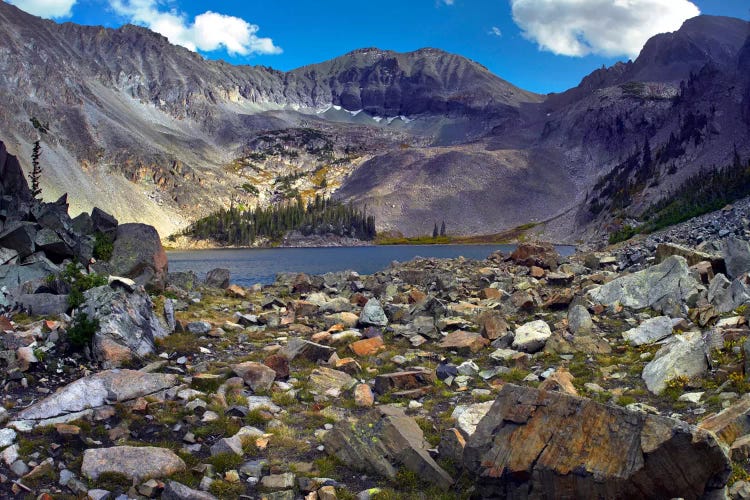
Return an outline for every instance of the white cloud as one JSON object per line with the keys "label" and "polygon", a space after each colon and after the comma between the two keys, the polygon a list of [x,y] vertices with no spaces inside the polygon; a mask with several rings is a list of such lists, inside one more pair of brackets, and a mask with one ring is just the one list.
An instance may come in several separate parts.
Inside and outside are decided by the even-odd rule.
{"label": "white cloud", "polygon": [[171,43],[183,46],[191,50],[211,51],[223,48],[231,55],[270,54],[279,54],[283,50],[275,45],[271,38],[257,37],[259,27],[240,18],[208,11],[196,16],[191,23],[185,14],[175,9],[161,10],[157,0],[111,0],[110,5],[117,14],[127,17],[132,22],[146,27],[167,37]]}
{"label": "white cloud", "polygon": [[493,26],[488,32],[488,34],[494,36],[498,37],[502,37],[502,32],[500,28],[496,26]]}
{"label": "white cloud", "polygon": [[61,18],[70,17],[72,13],[70,9],[75,5],[77,0],[6,0],[10,3],[31,14],[45,18]]}
{"label": "white cloud", "polygon": [[688,0],[510,0],[514,22],[523,30],[525,37],[538,43],[540,49],[567,56],[584,56],[590,54],[613,56],[625,55],[635,58],[649,38],[657,34],[677,30],[684,21],[700,14],[698,7]]}

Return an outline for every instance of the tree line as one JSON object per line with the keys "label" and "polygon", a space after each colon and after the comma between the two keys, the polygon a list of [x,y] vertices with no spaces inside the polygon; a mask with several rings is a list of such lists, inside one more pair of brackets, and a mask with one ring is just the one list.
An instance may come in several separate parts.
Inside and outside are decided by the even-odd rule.
{"label": "tree line", "polygon": [[180,234],[196,239],[208,239],[224,245],[250,246],[259,238],[266,238],[275,242],[279,241],[290,231],[300,231],[304,236],[330,234],[368,240],[374,239],[376,234],[374,217],[355,207],[350,203],[346,204],[317,195],[306,204],[299,195],[293,200],[266,208],[260,207],[253,210],[241,210],[233,206],[228,209],[221,209],[191,224]]}

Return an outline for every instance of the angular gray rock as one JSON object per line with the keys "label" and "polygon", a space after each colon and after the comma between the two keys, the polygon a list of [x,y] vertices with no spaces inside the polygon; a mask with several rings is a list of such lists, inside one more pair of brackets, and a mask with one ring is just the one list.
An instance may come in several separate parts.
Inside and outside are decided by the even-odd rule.
{"label": "angular gray rock", "polygon": [[255,362],[243,362],[232,366],[232,370],[237,376],[241,377],[244,381],[254,392],[265,391],[270,389],[276,377],[276,372],[271,368],[263,364]]}
{"label": "angular gray rock", "polygon": [[750,288],[738,278],[731,282],[722,274],[717,274],[711,281],[709,285],[708,296],[708,300],[716,309],[720,313],[724,313],[733,311],[750,300]]}
{"label": "angular gray rock", "polygon": [[638,310],[650,307],[656,308],[671,301],[686,303],[690,306],[694,306],[702,287],[691,274],[685,258],[680,256],[671,256],[659,264],[638,272],[618,278],[589,292],[592,299],[596,302],[606,305],[612,305],[618,303],[625,307]]}
{"label": "angular gray rock", "polygon": [[584,335],[590,333],[593,329],[593,322],[590,314],[584,306],[580,305],[574,305],[569,309],[567,317],[569,330],[575,335]]}
{"label": "angular gray rock", "polygon": [[176,481],[169,480],[166,484],[161,496],[161,500],[218,500],[215,496],[207,492],[192,489],[185,485]]}
{"label": "angular gray rock", "polygon": [[147,373],[131,370],[109,370],[76,380],[39,402],[19,412],[15,417],[16,421],[28,421],[32,425],[44,425],[45,421],[56,419],[61,422],[76,420],[92,409],[111,403],[126,401],[151,394],[175,386],[177,382],[177,376],[171,374]]}
{"label": "angular gray rock", "polygon": [[221,289],[225,289],[229,286],[231,277],[229,269],[219,268],[208,271],[205,281],[206,286]]}
{"label": "angular gray rock", "polygon": [[637,327],[622,333],[623,338],[633,345],[639,346],[656,342],[665,338],[672,334],[673,330],[673,324],[671,318],[664,316],[661,316],[653,318],[647,319]]}
{"label": "angular gray rock", "polygon": [[364,326],[387,326],[388,321],[384,311],[380,303],[376,298],[371,298],[365,305],[359,317],[359,323]]}
{"label": "angular gray rock", "polygon": [[33,315],[40,316],[55,316],[67,312],[70,308],[68,301],[68,295],[56,295],[48,293],[41,293],[37,294],[24,294],[19,296],[16,301],[19,306]]}
{"label": "angular gray rock", "polygon": [[87,290],[84,294],[85,302],[81,309],[91,318],[96,318],[99,322],[99,328],[94,337],[94,351],[97,356],[105,356],[103,344],[106,339],[128,349],[137,356],[144,356],[154,351],[154,339],[167,337],[167,332],[162,326],[153,309],[153,304],[148,294],[138,291],[130,293],[120,288],[114,289],[110,286],[104,286]]}
{"label": "angular gray rock", "polygon": [[728,453],[717,441],[713,434],[679,421],[613,406],[606,406],[590,400],[554,391],[546,391],[506,384],[501,390],[490,410],[467,441],[464,453],[464,465],[473,476],[478,497],[515,499],[538,498],[676,498],[696,499],[720,492],[725,486],[731,470]]}
{"label": "angular gray rock", "polygon": [[642,377],[649,391],[657,395],[662,393],[667,388],[667,382],[678,377],[692,378],[702,376],[708,368],[707,357],[707,347],[700,332],[693,331],[680,335],[675,335],[655,354],[654,359],[645,366],[642,373]]}
{"label": "angular gray rock", "polygon": [[750,271],[750,243],[743,239],[733,237],[725,239],[722,250],[728,277],[734,279],[739,277],[744,273]]}
{"label": "angular gray rock", "polygon": [[49,274],[59,274],[60,269],[49,261],[41,260],[31,264],[25,265],[6,265],[0,266],[0,289],[6,286],[9,290],[17,288],[23,284],[32,281],[46,278]]}
{"label": "angular gray rock", "polygon": [[29,222],[18,222],[6,228],[0,235],[0,247],[2,247],[14,250],[19,254],[20,258],[24,258],[34,253],[35,249],[35,242],[37,231],[35,223]]}
{"label": "angular gray rock", "polygon": [[186,464],[172,451],[166,448],[146,447],[118,446],[119,447],[87,449],[84,453],[81,468],[81,473],[90,479],[95,480],[102,474],[107,472],[122,474],[132,481],[139,482],[154,478],[162,478],[186,470]]}
{"label": "angular gray rock", "polygon": [[369,473],[374,472],[390,479],[395,479],[399,468],[403,466],[416,474],[421,479],[447,490],[453,483],[453,478],[431,458],[421,429],[415,420],[405,414],[402,409],[387,404],[372,409],[356,422],[344,421],[339,422],[324,436],[323,441],[327,452],[335,456],[354,469]]}

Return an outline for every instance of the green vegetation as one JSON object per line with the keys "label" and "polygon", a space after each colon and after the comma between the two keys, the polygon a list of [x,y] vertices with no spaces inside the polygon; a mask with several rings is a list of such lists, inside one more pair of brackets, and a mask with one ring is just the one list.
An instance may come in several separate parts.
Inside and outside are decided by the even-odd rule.
{"label": "green vegetation", "polygon": [[33,117],[29,120],[38,133],[38,137],[33,146],[32,155],[32,171],[30,174],[31,191],[34,198],[38,198],[41,194],[40,179],[41,179],[42,169],[39,161],[41,154],[41,136],[46,135],[49,131],[49,124],[42,124],[37,118]]}
{"label": "green vegetation", "polygon": [[99,328],[99,321],[95,318],[89,319],[87,313],[78,313],[74,318],[72,324],[67,333],[71,346],[76,350],[83,350],[85,347],[90,345],[96,332]]}
{"label": "green vegetation", "polygon": [[366,212],[342,203],[317,196],[306,205],[298,195],[295,201],[267,208],[242,211],[233,207],[228,210],[221,210],[195,222],[183,231],[183,235],[198,239],[210,239],[221,244],[245,246],[252,245],[256,239],[264,237],[277,242],[289,231],[298,230],[304,235],[321,234],[331,234],[354,237],[364,240],[372,240],[375,236],[375,221],[373,216],[368,216]]}
{"label": "green vegetation", "polygon": [[92,288],[107,285],[107,277],[94,273],[84,274],[80,268],[75,263],[69,263],[59,277],[72,288],[68,296],[68,303],[73,308],[80,306],[84,301],[83,292]]}
{"label": "green vegetation", "polygon": [[93,256],[98,260],[107,261],[111,259],[113,251],[113,239],[109,236],[100,232],[95,232],[95,241],[93,251]]}
{"label": "green vegetation", "polygon": [[610,235],[610,244],[626,240],[640,233],[647,234],[722,208],[727,205],[750,194],[750,160],[744,166],[736,150],[733,164],[722,169],[710,171],[702,171],[688,179],[678,188],[667,197],[649,207],[642,216],[644,224],[636,228],[625,226]]}

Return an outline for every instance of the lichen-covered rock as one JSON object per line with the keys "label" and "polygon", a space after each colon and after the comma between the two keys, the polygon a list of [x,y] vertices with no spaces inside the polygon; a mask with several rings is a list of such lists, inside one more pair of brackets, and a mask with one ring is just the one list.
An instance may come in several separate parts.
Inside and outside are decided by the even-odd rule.
{"label": "lichen-covered rock", "polygon": [[403,410],[389,405],[384,405],[372,409],[356,422],[342,421],[336,424],[333,429],[326,434],[323,440],[327,452],[335,456],[354,469],[369,473],[373,472],[394,480],[401,466],[417,474],[420,479],[446,489],[454,482],[450,475],[437,464],[428,453],[428,445],[424,439],[423,433],[416,421],[405,414]]}
{"label": "lichen-covered rock", "polygon": [[694,306],[702,287],[691,274],[685,258],[680,256],[671,256],[659,264],[638,272],[618,278],[591,291],[590,295],[593,300],[604,305],[610,305],[619,304],[625,307],[638,310],[649,307],[658,308],[670,301],[675,301]]}
{"label": "lichen-covered rock", "polygon": [[116,473],[124,475],[130,480],[138,482],[153,478],[159,478],[166,477],[186,469],[186,464],[172,451],[164,448],[150,447],[117,446],[119,447],[89,449],[84,452],[81,473],[90,479],[95,480],[104,473]]}
{"label": "lichen-covered rock", "polygon": [[[120,287],[103,286],[84,291],[85,302],[82,308],[89,318],[96,318],[99,322],[99,328],[94,337],[94,354],[104,361],[114,361],[108,359],[103,346],[105,339],[127,348],[136,356],[144,356],[154,351],[154,339],[166,337],[168,334],[155,314],[152,301],[148,295],[141,291],[128,292]],[[111,363],[112,368],[119,365]]]}
{"label": "lichen-covered rock", "polygon": [[150,225],[134,223],[128,223],[117,226],[112,256],[108,263],[111,274],[132,278],[140,285],[147,285],[159,290],[163,289],[167,280],[168,264],[167,257],[156,229]]}
{"label": "lichen-covered rock", "polygon": [[359,318],[359,323],[364,326],[387,326],[388,321],[384,311],[380,303],[377,299],[370,299],[363,308]]}
{"label": "lichen-covered rock", "polygon": [[693,378],[701,376],[706,372],[708,365],[706,352],[707,348],[700,332],[693,331],[680,335],[676,335],[655,354],[654,359],[645,366],[642,373],[642,377],[649,391],[657,395],[662,393],[666,388],[669,381],[679,377]]}
{"label": "lichen-covered rock", "polygon": [[624,339],[627,340],[630,344],[638,346],[655,342],[663,339],[672,334],[673,330],[672,320],[668,317],[664,316],[660,316],[646,320],[637,327],[626,331],[622,334]]}
{"label": "lichen-covered rock", "polygon": [[591,400],[551,391],[544,391],[507,384],[501,390],[491,409],[478,425],[474,434],[467,440],[463,461],[470,473],[475,474],[478,493],[485,498],[640,498],[644,497],[696,499],[723,489],[732,470],[725,448],[720,445],[713,434],[676,420],[597,403]]}
{"label": "lichen-covered rock", "polygon": [[727,275],[734,279],[739,277],[744,273],[750,271],[750,242],[743,239],[733,237],[725,240],[723,247],[723,255],[726,265]]}
{"label": "lichen-covered rock", "polygon": [[537,320],[525,324],[516,329],[512,347],[517,350],[532,353],[539,351],[543,348],[547,340],[551,337],[552,333],[548,324],[542,320]]}

